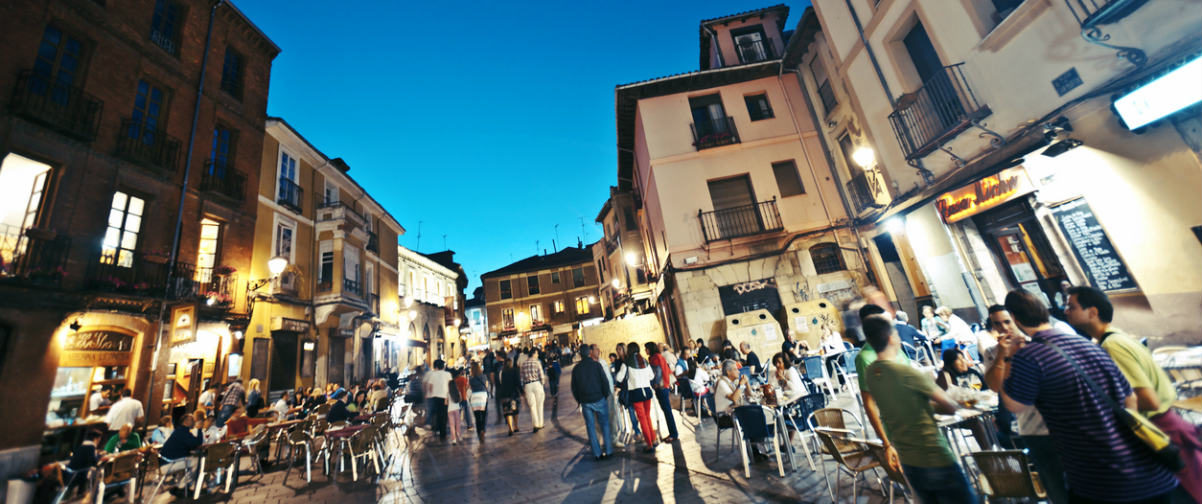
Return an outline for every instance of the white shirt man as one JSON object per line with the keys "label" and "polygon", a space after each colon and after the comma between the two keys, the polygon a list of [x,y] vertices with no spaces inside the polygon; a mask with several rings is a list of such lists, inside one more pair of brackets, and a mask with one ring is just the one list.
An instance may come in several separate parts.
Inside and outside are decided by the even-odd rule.
{"label": "white shirt man", "polygon": [[452,377],[450,373],[442,369],[436,369],[428,372],[425,378],[428,389],[427,397],[432,398],[441,398],[445,400],[449,395],[449,387]]}
{"label": "white shirt man", "polygon": [[100,408],[109,404],[108,400],[104,396],[101,390],[98,389],[93,392],[89,398],[89,409],[88,411],[94,414]]}
{"label": "white shirt man", "polygon": [[138,426],[144,415],[143,406],[141,402],[123,393],[123,398],[113,404],[106,417],[106,422],[109,426],[109,430],[117,430],[121,426],[127,424]]}

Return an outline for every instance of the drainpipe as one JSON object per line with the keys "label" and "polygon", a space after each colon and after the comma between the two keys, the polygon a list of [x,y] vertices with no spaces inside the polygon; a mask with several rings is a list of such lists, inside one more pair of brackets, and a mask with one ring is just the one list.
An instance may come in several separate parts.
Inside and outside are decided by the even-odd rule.
{"label": "drainpipe", "polygon": [[707,25],[702,25],[702,28],[709,34],[711,39],[711,43],[717,57],[718,61],[718,65],[720,68],[725,66],[721,52],[718,38],[715,31]]}
{"label": "drainpipe", "polygon": [[[852,5],[850,0],[844,0],[848,10],[856,27],[861,42],[864,47],[880,83],[892,107],[896,105],[896,100],[884,76],[879,63],[871,46],[866,38],[862,24],[855,9]],[[916,168],[926,184],[931,185],[934,181],[934,174],[925,168],[921,159],[917,159],[909,163]]]}
{"label": "drainpipe", "polygon": [[[164,332],[163,320],[175,275],[184,209],[189,181],[201,102],[202,98],[216,10],[224,4],[224,0],[216,0],[211,6],[203,49],[201,66],[199,75],[186,156],[184,175],[180,190],[179,202],[167,275],[158,317],[159,329],[153,356],[151,373],[148,381],[145,405],[153,404],[154,389],[154,375],[161,349]],[[220,370],[215,366],[215,374]],[[143,434],[146,428],[144,424]]]}

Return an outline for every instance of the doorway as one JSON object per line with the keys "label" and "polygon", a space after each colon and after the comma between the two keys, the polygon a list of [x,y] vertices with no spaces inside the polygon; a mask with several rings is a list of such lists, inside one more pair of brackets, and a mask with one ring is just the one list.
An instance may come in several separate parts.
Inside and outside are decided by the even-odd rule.
{"label": "doorway", "polygon": [[295,387],[297,370],[297,334],[290,332],[273,332],[273,338],[274,342],[270,370],[270,391],[289,390]]}
{"label": "doorway", "polygon": [[922,83],[922,96],[919,100],[925,100],[939,121],[939,126],[945,131],[955,125],[964,114],[964,110],[959,98],[959,93],[947,72],[922,23],[918,22],[906,35],[902,41]]}
{"label": "doorway", "polygon": [[1055,300],[1062,281],[1067,280],[1067,275],[1025,198],[973,217],[983,239],[992,253],[995,263],[1003,273],[1010,289],[1023,289],[1043,299],[1048,306],[1056,308]]}
{"label": "doorway", "polygon": [[904,267],[891,235],[886,233],[873,237],[873,241],[880,255],[887,279],[893,289],[899,308],[911,315],[911,320],[918,320],[921,316],[914,293],[904,269]]}
{"label": "doorway", "polygon": [[[326,383],[332,383],[341,384],[345,383],[345,351],[346,339],[342,337],[335,337],[332,335],[328,338],[329,346],[327,354],[328,363]],[[338,331],[333,328],[332,333]]]}

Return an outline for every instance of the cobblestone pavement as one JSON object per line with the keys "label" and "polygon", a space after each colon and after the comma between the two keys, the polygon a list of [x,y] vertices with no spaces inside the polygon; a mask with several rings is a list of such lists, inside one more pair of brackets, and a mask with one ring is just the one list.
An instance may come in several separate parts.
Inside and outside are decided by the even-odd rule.
{"label": "cobblestone pavement", "polygon": [[[731,449],[729,431],[723,432],[721,455],[715,445],[715,425],[708,417],[699,430],[695,417],[677,417],[680,441],[661,445],[655,453],[642,454],[640,444],[617,450],[611,459],[595,462],[587,445],[584,420],[569,392],[569,371],[565,370],[557,409],[548,395],[546,428],[534,434],[524,404],[518,421],[521,432],[509,437],[503,425],[495,425],[495,412],[491,410],[484,443],[479,443],[472,431],[465,431],[466,440],[458,445],[445,444],[423,427],[408,437],[408,449],[392,448],[393,460],[382,479],[351,482],[349,473],[330,479],[315,469],[312,484],[305,484],[303,471],[292,470],[285,481],[285,471],[276,467],[260,478],[245,479],[231,496],[202,497],[201,502],[226,501],[254,504],[308,502],[348,504],[373,502],[388,503],[462,502],[495,504],[510,503],[643,502],[831,502],[820,468],[812,471],[801,452],[797,456],[800,468],[791,472],[786,460],[786,478],[779,477],[774,458],[752,465],[750,478],[745,478],[737,449]],[[859,503],[884,502],[874,480],[867,493],[861,481]],[[841,477],[840,502],[851,502],[850,477]],[[827,457],[824,468],[831,478],[837,477],[836,465]],[[170,498],[155,500],[168,503]]]}

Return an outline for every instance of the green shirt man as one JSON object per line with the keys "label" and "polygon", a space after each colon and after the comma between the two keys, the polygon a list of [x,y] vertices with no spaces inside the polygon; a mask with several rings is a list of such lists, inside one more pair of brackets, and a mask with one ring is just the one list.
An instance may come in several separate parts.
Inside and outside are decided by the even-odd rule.
{"label": "green shirt man", "polygon": [[[866,382],[878,405],[882,422],[904,465],[919,467],[944,467],[956,464],[956,459],[946,439],[933,418],[934,411],[930,400],[940,389],[928,375],[904,362],[878,360],[867,367]],[[863,373],[860,379],[866,379]]]}

